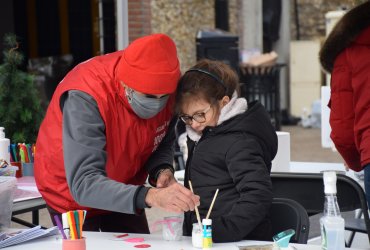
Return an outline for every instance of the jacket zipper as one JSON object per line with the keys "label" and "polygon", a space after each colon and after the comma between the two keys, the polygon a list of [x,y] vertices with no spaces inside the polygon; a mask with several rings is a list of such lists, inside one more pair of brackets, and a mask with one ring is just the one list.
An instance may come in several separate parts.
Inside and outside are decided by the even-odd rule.
{"label": "jacket zipper", "polygon": [[199,142],[195,142],[191,155],[190,162],[188,158],[187,169],[188,180],[191,180],[191,172],[190,170],[192,161],[195,151],[196,148],[198,143],[200,142],[198,141]]}
{"label": "jacket zipper", "polygon": [[[207,137],[208,131],[209,130],[205,130],[203,134],[200,139],[196,142],[195,141],[194,147],[192,151],[191,156],[192,157],[188,158],[186,166],[187,171],[188,181],[191,180],[191,171],[190,171],[192,160],[194,156],[195,151],[198,144]],[[210,131],[212,131],[211,128]]]}

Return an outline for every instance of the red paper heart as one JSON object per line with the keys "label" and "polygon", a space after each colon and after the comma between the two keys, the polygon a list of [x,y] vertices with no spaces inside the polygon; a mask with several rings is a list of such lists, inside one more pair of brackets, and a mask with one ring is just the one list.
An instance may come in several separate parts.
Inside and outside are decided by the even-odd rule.
{"label": "red paper heart", "polygon": [[140,248],[148,248],[152,246],[148,244],[138,244],[140,245],[136,245],[133,247]]}

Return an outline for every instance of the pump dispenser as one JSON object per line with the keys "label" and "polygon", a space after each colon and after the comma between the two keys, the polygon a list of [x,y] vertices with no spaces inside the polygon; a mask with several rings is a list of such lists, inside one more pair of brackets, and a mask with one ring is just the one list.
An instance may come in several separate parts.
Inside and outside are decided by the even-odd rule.
{"label": "pump dispenser", "polygon": [[320,220],[321,231],[322,249],[325,250],[345,250],[344,227],[344,219],[341,217],[338,203],[336,193],[337,193],[336,184],[337,177],[335,171],[325,171],[323,175],[324,181],[324,188],[325,196],[324,211],[323,216]]}
{"label": "pump dispenser", "polygon": [[5,137],[4,127],[0,127],[0,161],[3,160],[5,160],[9,165],[10,163],[10,140],[6,138]]}

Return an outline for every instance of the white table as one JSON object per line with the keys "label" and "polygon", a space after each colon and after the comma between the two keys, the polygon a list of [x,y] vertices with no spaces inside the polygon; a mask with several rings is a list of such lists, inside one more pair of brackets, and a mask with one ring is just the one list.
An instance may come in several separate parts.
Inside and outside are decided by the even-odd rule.
{"label": "white table", "polygon": [[[131,234],[123,239],[140,237],[145,239],[145,241],[140,243],[131,243],[120,240],[121,241],[113,240],[114,238],[113,233],[89,232],[84,232],[84,236],[86,237],[86,250],[96,250],[109,249],[109,250],[138,249],[133,246],[140,244],[149,244],[152,246],[146,249],[153,250],[196,250],[197,248],[192,248],[191,237],[182,237],[182,240],[178,241],[164,241],[161,235],[157,234],[148,235],[146,234]],[[60,236],[49,237],[32,241],[15,246],[4,248],[11,250],[22,250],[26,249],[29,250],[52,249],[62,249]],[[261,245],[269,244],[269,242],[247,241],[243,241],[239,242],[226,243],[218,244],[214,243],[212,249],[227,250],[239,250],[238,246],[257,245],[257,244]],[[320,250],[322,246],[314,245],[291,244],[293,250]],[[350,249],[356,250],[355,248],[345,248]]]}
{"label": "white table", "polygon": [[[285,167],[278,171],[278,172],[299,173],[319,173],[326,170],[332,170],[339,171],[344,173],[348,176],[356,180],[357,181],[359,181],[357,177],[354,175],[354,171],[352,170],[346,171],[343,163],[335,163],[313,162],[297,162],[291,161],[290,164],[289,168],[285,168]],[[175,171],[175,178],[179,181],[183,181],[184,179],[185,170]],[[363,183],[359,182],[363,187]]]}
{"label": "white table", "polygon": [[289,170],[285,171],[278,171],[281,172],[302,173],[319,173],[326,170],[332,170],[345,172],[346,174],[350,174],[353,175],[354,171],[351,170],[347,171],[345,169],[345,167],[343,163],[335,163],[315,162],[297,162],[291,161],[290,163]]}
{"label": "white table", "polygon": [[279,171],[279,172],[300,173],[321,173],[322,171],[331,170],[341,172],[349,177],[350,177],[358,182],[362,188],[364,188],[364,184],[362,180],[361,182],[353,170],[346,170],[344,164],[342,163],[335,163],[313,162],[290,162],[289,170],[287,171]]}
{"label": "white table", "polygon": [[[17,178],[17,188],[13,202],[12,217],[12,221],[25,226],[29,227],[33,227],[39,224],[39,210],[45,208],[46,208],[46,204],[41,195],[37,189],[34,177],[32,176],[27,176],[25,177]],[[28,212],[32,212],[32,223],[23,220],[14,216]]]}

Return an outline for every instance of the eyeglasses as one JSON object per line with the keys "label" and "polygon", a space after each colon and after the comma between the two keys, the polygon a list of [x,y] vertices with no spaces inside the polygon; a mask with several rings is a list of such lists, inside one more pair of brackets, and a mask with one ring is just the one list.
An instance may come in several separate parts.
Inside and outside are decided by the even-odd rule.
{"label": "eyeglasses", "polygon": [[210,106],[202,112],[198,112],[191,116],[187,115],[181,115],[179,118],[187,125],[191,125],[193,121],[193,120],[199,123],[203,123],[206,122],[206,118],[205,116],[207,112],[211,109],[211,106]]}

